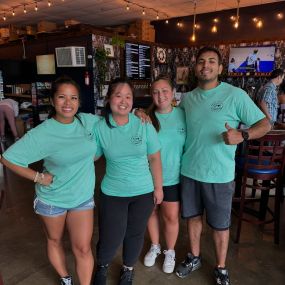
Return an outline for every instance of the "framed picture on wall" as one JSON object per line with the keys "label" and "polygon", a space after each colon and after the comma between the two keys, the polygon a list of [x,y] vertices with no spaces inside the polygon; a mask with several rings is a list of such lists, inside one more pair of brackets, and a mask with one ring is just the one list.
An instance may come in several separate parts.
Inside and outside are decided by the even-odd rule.
{"label": "framed picture on wall", "polygon": [[177,67],[176,70],[176,84],[181,85],[187,85],[188,83],[189,71],[189,67],[188,67],[182,66],[184,67]]}
{"label": "framed picture on wall", "polygon": [[107,56],[108,57],[113,58],[114,56],[114,49],[112,45],[108,44],[104,44],[104,48],[106,52]]}

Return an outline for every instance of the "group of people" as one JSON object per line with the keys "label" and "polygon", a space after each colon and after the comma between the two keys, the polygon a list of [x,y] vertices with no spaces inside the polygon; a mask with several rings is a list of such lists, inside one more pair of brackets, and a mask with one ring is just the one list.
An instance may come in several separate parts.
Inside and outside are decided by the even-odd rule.
{"label": "group of people", "polygon": [[[108,269],[118,248],[123,245],[123,263],[118,285],[133,284],[134,266],[141,252],[146,229],[148,229],[151,241],[150,249],[144,258],[144,265],[152,266],[161,251],[159,231],[159,218],[162,217],[166,247],[164,255],[163,271],[167,273],[175,272],[178,277],[183,278],[202,266],[200,246],[203,212],[206,211],[206,221],[213,231],[216,259],[214,270],[216,284],[229,285],[230,281],[226,261],[229,238],[230,219],[234,174],[234,160],[236,145],[246,140],[263,136],[271,127],[266,117],[244,91],[226,83],[220,82],[218,78],[222,71],[222,59],[219,51],[211,47],[203,47],[196,56],[195,74],[198,80],[198,87],[186,94],[178,108],[171,105],[174,95],[172,82],[167,77],[159,77],[153,82],[151,90],[153,103],[147,112],[153,124],[143,123],[138,117],[131,113],[134,97],[134,92],[130,83],[122,79],[117,79],[109,85],[104,118],[88,114],[78,113],[80,102],[80,93],[77,84],[69,78],[60,78],[53,83],[51,102],[53,107],[50,118],[29,132],[4,153],[1,162],[17,174],[35,182],[36,186],[34,209],[42,221],[46,235],[48,258],[60,277],[60,285],[73,284],[66,265],[62,241],[65,226],[69,233],[71,247],[75,257],[78,280],[81,285],[106,285]],[[94,194],[95,180],[94,161],[102,155],[106,158],[106,172],[101,185],[99,205],[99,237],[96,253],[97,266],[92,280],[94,261],[91,248],[93,228]],[[175,246],[179,230],[179,213],[188,223],[189,250],[184,260],[175,268]],[[42,173],[29,168],[30,163],[43,159],[44,163]],[[252,127],[242,131],[237,129],[240,122]]]}

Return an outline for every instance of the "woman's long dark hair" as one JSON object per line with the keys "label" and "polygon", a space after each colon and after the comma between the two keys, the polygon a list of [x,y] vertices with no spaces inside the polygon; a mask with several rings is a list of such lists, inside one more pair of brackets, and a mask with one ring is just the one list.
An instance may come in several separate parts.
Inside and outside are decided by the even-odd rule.
{"label": "woman's long dark hair", "polygon": [[[153,125],[158,133],[161,127],[159,121],[155,113],[157,107],[153,102],[147,110],[147,113],[151,119]],[[173,92],[174,87],[173,83],[169,77],[165,75],[159,75],[152,83],[151,89],[151,93],[153,91],[153,87],[155,83],[161,80],[163,80],[167,82],[171,88],[172,92]]]}
{"label": "woman's long dark hair", "polygon": [[[80,88],[78,84],[71,78],[65,75],[64,75],[55,80],[52,84],[50,95],[50,98],[52,102],[54,99],[55,94],[57,93],[61,85],[65,84],[69,84],[74,86],[77,89],[79,97],[79,102],[81,97],[80,94]],[[51,107],[48,118],[52,118],[56,115],[56,111],[54,107],[54,106],[51,105]],[[75,115],[76,118],[82,123],[77,110],[77,112]]]}
{"label": "woman's long dark hair", "polygon": [[110,121],[110,115],[112,112],[110,106],[109,100],[111,96],[115,91],[115,90],[119,84],[127,84],[130,88],[132,92],[133,98],[133,102],[134,100],[134,89],[132,85],[127,79],[121,78],[115,78],[109,85],[108,90],[106,96],[108,101],[104,108],[104,116],[106,123],[110,128],[114,128],[115,126],[112,125]]}

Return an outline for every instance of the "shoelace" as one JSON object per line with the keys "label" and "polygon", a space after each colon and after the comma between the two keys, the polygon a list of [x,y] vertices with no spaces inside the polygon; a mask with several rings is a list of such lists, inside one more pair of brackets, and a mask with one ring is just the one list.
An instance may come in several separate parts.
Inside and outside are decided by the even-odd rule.
{"label": "shoelace", "polygon": [[154,255],[155,257],[161,253],[161,250],[160,249],[155,247],[151,247],[150,251],[150,255],[153,257]]}
{"label": "shoelace", "polygon": [[173,263],[175,260],[175,256],[174,256],[171,254],[167,252],[169,251],[165,250],[163,252],[165,255],[165,262],[168,266],[168,264],[173,264]]}

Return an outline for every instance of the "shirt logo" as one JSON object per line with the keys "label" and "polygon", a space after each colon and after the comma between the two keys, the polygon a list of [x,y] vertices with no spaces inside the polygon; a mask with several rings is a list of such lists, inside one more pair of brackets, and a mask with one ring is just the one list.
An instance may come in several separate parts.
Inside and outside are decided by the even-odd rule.
{"label": "shirt logo", "polygon": [[185,128],[183,127],[179,127],[178,129],[178,133],[183,134],[186,132]]}
{"label": "shirt logo", "polygon": [[216,112],[218,112],[222,110],[223,108],[223,103],[221,102],[215,102],[211,104],[211,111]]}
{"label": "shirt logo", "polygon": [[134,135],[136,136],[132,136],[131,139],[131,143],[135,145],[141,145],[142,143],[142,137],[138,135]]}

